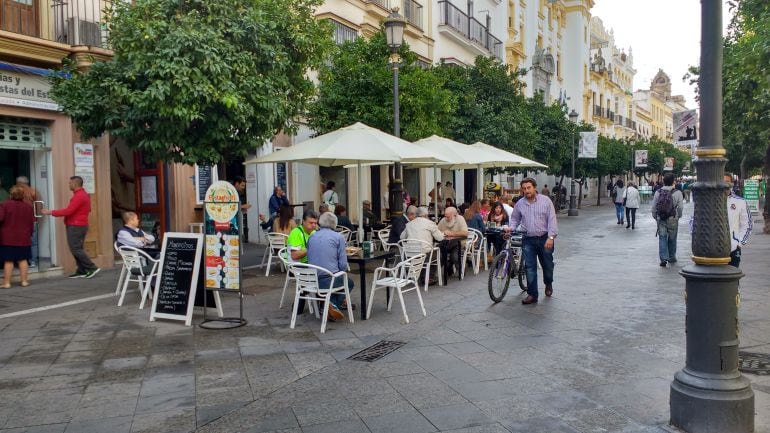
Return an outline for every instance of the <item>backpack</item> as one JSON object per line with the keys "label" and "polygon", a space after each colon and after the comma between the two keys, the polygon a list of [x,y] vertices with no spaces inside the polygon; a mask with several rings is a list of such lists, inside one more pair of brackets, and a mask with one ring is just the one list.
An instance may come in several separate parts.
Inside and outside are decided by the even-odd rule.
{"label": "backpack", "polygon": [[661,188],[658,192],[658,196],[655,207],[656,213],[659,219],[664,220],[676,215],[676,209],[673,198],[673,189],[665,189]]}

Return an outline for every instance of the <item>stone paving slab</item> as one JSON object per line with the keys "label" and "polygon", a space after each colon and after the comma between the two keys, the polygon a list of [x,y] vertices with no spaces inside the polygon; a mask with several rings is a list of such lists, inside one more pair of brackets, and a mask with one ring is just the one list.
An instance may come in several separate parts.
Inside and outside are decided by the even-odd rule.
{"label": "stone paving slab", "polygon": [[[13,302],[0,302],[0,432],[348,432],[433,432],[492,433],[515,432],[595,432],[660,433],[668,418],[668,393],[673,374],[684,366],[684,279],[677,273],[687,262],[690,238],[682,226],[678,243],[680,263],[667,269],[658,267],[654,223],[647,208],[640,209],[637,230],[627,230],[614,224],[614,209],[608,206],[583,208],[579,218],[559,217],[554,296],[534,306],[521,306],[521,293],[514,287],[502,303],[492,304],[487,296],[485,273],[431,289],[424,296],[428,316],[423,318],[412,293],[405,296],[411,324],[403,324],[398,308],[386,313],[383,299],[376,298],[371,321],[330,323],[326,334],[320,334],[320,322],[309,314],[299,317],[296,329],[289,329],[289,307],[277,309],[284,274],[246,271],[245,327],[218,332],[166,321],[148,322],[149,309],[140,310],[132,295],[120,309],[114,297],[4,319],[2,314],[115,291],[116,271],[105,271],[92,280],[40,279],[28,288],[3,291]],[[770,307],[766,287],[770,238],[756,234],[744,252],[741,285],[741,346],[753,351],[770,353]],[[755,391],[757,432],[770,433],[770,377],[750,376]],[[347,360],[350,355],[383,339],[406,342],[402,348],[373,363]],[[225,310],[235,312],[236,298],[225,296]],[[356,288],[353,301],[360,305]]]}

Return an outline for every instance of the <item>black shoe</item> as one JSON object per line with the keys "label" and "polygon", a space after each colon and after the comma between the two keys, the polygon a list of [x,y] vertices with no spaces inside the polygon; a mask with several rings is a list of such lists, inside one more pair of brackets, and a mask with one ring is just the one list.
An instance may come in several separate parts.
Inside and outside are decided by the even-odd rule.
{"label": "black shoe", "polygon": [[523,305],[527,305],[534,304],[538,302],[538,299],[533,297],[530,295],[528,295],[525,299],[521,301]]}
{"label": "black shoe", "polygon": [[662,267],[666,267],[667,266],[667,262],[665,261],[661,261],[659,265]]}
{"label": "black shoe", "polygon": [[668,260],[668,263],[676,263],[677,261],[677,259],[673,258],[672,258]]}
{"label": "black shoe", "polygon": [[626,226],[626,229],[630,228],[630,226],[628,223]]}

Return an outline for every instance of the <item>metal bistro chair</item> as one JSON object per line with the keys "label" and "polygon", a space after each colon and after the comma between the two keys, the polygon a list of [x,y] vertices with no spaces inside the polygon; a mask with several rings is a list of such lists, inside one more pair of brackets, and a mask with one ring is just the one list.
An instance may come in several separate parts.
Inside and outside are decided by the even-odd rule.
{"label": "metal bistro chair", "polygon": [[[424,262],[423,268],[425,269],[425,291],[428,291],[430,276],[430,268],[435,265],[437,270],[439,285],[444,285],[441,260],[441,253],[439,247],[422,240],[416,239],[403,239],[398,243],[402,261],[420,254],[426,254],[427,258]],[[424,251],[428,251],[427,255]]]}
{"label": "metal bistro chair", "polygon": [[[415,291],[417,295],[423,316],[427,316],[422,297],[420,293],[419,282],[420,273],[426,258],[426,254],[419,254],[402,261],[392,268],[379,267],[375,270],[370,294],[368,304],[366,318],[370,319],[375,291],[382,288],[395,288],[398,295],[404,317],[405,323],[409,323],[409,319],[407,313],[403,294],[411,291]],[[394,295],[389,300],[387,307],[387,311],[391,311]]]}
{"label": "metal bistro chair", "polygon": [[133,247],[127,246],[119,246],[119,252],[124,262],[124,266],[127,270],[124,280],[119,300],[117,305],[122,306],[129,283],[133,281],[138,283],[141,300],[139,308],[143,309],[146,298],[152,299],[151,282],[153,278],[157,277],[159,271],[158,267],[160,260],[156,260],[143,251]]}
{"label": "metal bistro chair", "polygon": [[262,264],[267,263],[265,276],[269,276],[273,258],[278,258],[278,252],[287,246],[287,242],[288,236],[284,234],[272,232],[267,234],[269,244],[268,246],[263,254]]}
{"label": "metal bistro chair", "polygon": [[487,255],[488,248],[486,236],[476,229],[469,228],[469,231],[475,233],[477,236],[477,241],[473,244],[472,253],[472,261],[474,268],[474,274],[479,274],[481,264],[483,261],[484,271],[488,270]]}
{"label": "metal bistro chair", "polygon": [[[324,301],[324,307],[321,313],[321,333],[325,333],[327,321],[331,295],[338,292],[345,292],[348,316],[350,323],[354,323],[352,308],[352,302],[348,287],[347,273],[343,271],[333,273],[326,269],[318,266],[296,262],[289,262],[289,270],[294,276],[296,280],[296,286],[290,326],[293,330],[295,326],[298,311],[299,299],[305,299],[310,303],[318,301]],[[318,279],[318,273],[329,275],[330,279],[329,287],[320,287]],[[334,287],[334,281],[337,276],[344,276],[343,286]]]}

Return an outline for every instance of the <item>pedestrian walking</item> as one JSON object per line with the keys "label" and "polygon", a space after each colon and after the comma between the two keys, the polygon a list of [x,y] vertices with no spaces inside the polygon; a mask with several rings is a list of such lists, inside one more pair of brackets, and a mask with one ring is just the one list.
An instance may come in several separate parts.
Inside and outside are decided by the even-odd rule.
{"label": "pedestrian walking", "polygon": [[18,186],[13,186],[10,191],[8,200],[0,203],[0,259],[4,264],[3,284],[0,288],[11,289],[11,280],[14,264],[18,266],[20,273],[20,283],[22,287],[28,286],[28,269],[31,256],[31,239],[35,220],[32,206],[24,202],[24,190]]}
{"label": "pedestrian walking", "polygon": [[682,193],[674,188],[674,175],[670,173],[666,173],[663,179],[663,186],[655,193],[652,203],[652,216],[657,220],[657,234],[659,238],[659,255],[661,267],[666,267],[668,263],[676,263],[676,244],[678,232],[678,222],[682,215],[683,199]]}
{"label": "pedestrian walking", "polygon": [[[745,199],[735,193],[734,188],[731,187],[727,199],[727,210],[728,222],[730,233],[731,248],[730,259],[731,257],[730,265],[736,267],[740,267],[741,255],[741,247],[746,245],[751,234],[753,224],[751,216],[751,211],[748,207]],[[732,175],[727,172],[724,176],[724,181],[732,186]]]}
{"label": "pedestrian walking", "polygon": [[553,292],[553,272],[554,268],[553,255],[555,244],[555,239],[558,234],[556,214],[553,204],[549,198],[537,192],[537,184],[533,178],[524,178],[520,183],[523,198],[517,201],[514,207],[510,222],[505,231],[515,230],[521,223],[523,236],[522,241],[522,251],[525,262],[525,270],[527,279],[528,295],[521,303],[525,305],[538,303],[539,294],[537,280],[537,258],[542,266],[546,297],[550,297]]}
{"label": "pedestrian walking", "polygon": [[627,187],[625,190],[623,204],[625,208],[626,228],[635,229],[636,212],[640,204],[640,194],[635,185],[631,182],[629,182]]}
{"label": "pedestrian walking", "polygon": [[40,212],[44,215],[48,215],[56,217],[64,217],[64,221],[69,249],[77,264],[77,270],[68,278],[91,278],[97,274],[100,270],[91,260],[83,247],[85,238],[88,231],[88,218],[91,208],[91,202],[88,194],[83,187],[83,179],[79,176],[71,176],[69,182],[69,187],[73,194],[67,207],[63,209],[54,210],[44,209]]}
{"label": "pedestrian walking", "polygon": [[328,205],[330,209],[334,209],[339,202],[339,197],[336,191],[336,183],[333,181],[328,181],[326,185],[326,190],[322,196],[322,201]]}
{"label": "pedestrian walking", "polygon": [[624,183],[622,179],[618,179],[615,184],[612,194],[613,201],[615,206],[617,220],[617,224],[623,225],[624,221],[624,212],[623,199],[625,191]]}

